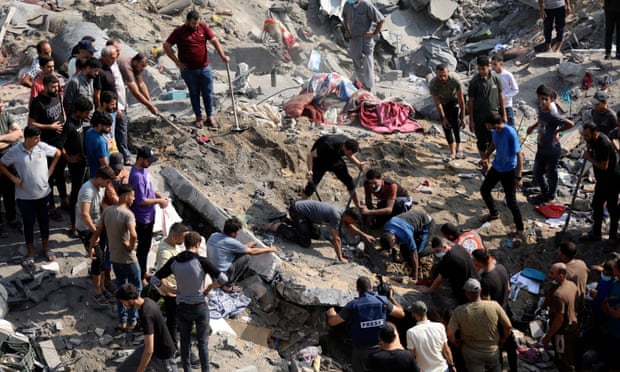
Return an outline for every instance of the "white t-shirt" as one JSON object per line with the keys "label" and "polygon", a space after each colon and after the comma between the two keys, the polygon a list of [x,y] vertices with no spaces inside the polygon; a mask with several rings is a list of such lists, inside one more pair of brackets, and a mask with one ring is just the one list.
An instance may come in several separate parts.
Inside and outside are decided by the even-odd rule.
{"label": "white t-shirt", "polygon": [[502,71],[498,76],[502,83],[503,87],[503,91],[505,102],[506,107],[513,107],[513,97],[517,95],[519,91],[518,85],[512,73],[504,69]]}
{"label": "white t-shirt", "polygon": [[440,323],[425,320],[418,323],[407,331],[407,349],[411,350],[415,349],[416,362],[421,372],[445,372],[448,367],[448,364],[444,357],[442,352],[444,343],[447,343],[447,337],[444,325]]}

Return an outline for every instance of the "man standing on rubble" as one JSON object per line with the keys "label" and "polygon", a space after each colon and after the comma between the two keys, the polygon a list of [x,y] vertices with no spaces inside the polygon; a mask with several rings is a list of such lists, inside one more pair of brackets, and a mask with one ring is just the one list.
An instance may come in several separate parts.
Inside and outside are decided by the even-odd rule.
{"label": "man standing on rubble", "polygon": [[477,146],[481,159],[484,159],[484,153],[490,145],[492,141],[491,131],[486,127],[486,120],[489,115],[493,113],[498,113],[503,123],[507,122],[503,92],[503,84],[498,76],[490,72],[490,64],[488,56],[482,55],[477,58],[477,69],[478,73],[471,79],[468,90],[468,110],[470,118],[469,125],[470,131],[475,133],[477,140]]}
{"label": "man standing on rubble", "polygon": [[[492,131],[492,143],[481,155],[481,160],[479,164],[486,176],[480,189],[480,193],[490,213],[482,218],[483,222],[488,222],[499,219],[499,214],[496,208],[494,199],[491,194],[492,190],[499,181],[503,185],[505,196],[505,202],[512,214],[516,227],[515,239],[523,239],[524,226],[522,216],[516,198],[516,188],[521,186],[523,160],[519,138],[514,128],[505,124],[497,113],[493,113],[485,120],[488,130]],[[489,160],[493,152],[497,152],[490,167]]]}
{"label": "man standing on rubble", "polygon": [[397,318],[404,318],[405,313],[402,307],[393,296],[393,291],[390,287],[388,297],[375,295],[372,291],[372,284],[368,277],[362,276],[357,279],[356,286],[359,296],[348,303],[339,313],[332,307],[326,312],[328,325],[333,327],[346,322],[348,332],[353,342],[352,353],[353,372],[362,372],[366,370],[365,366],[366,360],[372,352],[378,350],[379,337],[381,330],[386,324],[387,315]]}
{"label": "man standing on rubble", "polygon": [[121,54],[117,59],[117,63],[125,84],[134,97],[148,109],[153,115],[158,115],[159,111],[152,101],[149,90],[141,74],[145,70],[148,65],[148,57],[142,53],[138,53],[134,56],[125,55]]}
{"label": "man standing on rubble", "polygon": [[575,358],[576,346],[579,336],[579,325],[575,308],[575,302],[578,291],[576,285],[571,281],[567,279],[567,269],[565,263],[556,263],[551,266],[547,277],[554,287],[549,295],[549,315],[550,319],[549,326],[541,342],[545,346],[552,342],[554,346],[555,354],[555,362],[560,372],[575,371]]}
{"label": "man standing on rubble", "polygon": [[594,193],[592,200],[592,217],[593,221],[592,230],[588,235],[582,237],[582,240],[593,241],[600,241],[602,238],[602,227],[604,207],[606,205],[610,216],[609,229],[609,248],[614,249],[617,243],[617,234],[619,217],[617,212],[618,198],[620,191],[620,170],[618,164],[617,154],[611,142],[606,135],[600,132],[596,124],[592,123],[587,123],[583,125],[582,136],[586,143],[588,148],[583,155],[583,159],[592,163],[596,182]]}
{"label": "man standing on rubble", "polygon": [[545,47],[546,51],[552,51],[552,33],[555,22],[556,38],[553,47],[554,51],[559,51],[563,40],[564,30],[566,23],[566,17],[571,11],[570,0],[538,0],[541,18],[543,21],[543,29],[545,41]]}
{"label": "man standing on rubble", "polygon": [[[163,45],[164,50],[169,58],[177,65],[188,88],[192,107],[196,118],[195,124],[198,128],[202,128],[204,124],[201,111],[200,98],[203,98],[207,119],[207,126],[217,129],[218,125],[213,115],[213,77],[206,45],[207,40],[211,43],[225,64],[229,63],[230,57],[226,55],[218,39],[206,23],[200,22],[200,16],[197,11],[193,10],[187,14],[185,24],[176,28]],[[178,58],[172,48],[176,43],[178,52]]]}
{"label": "man standing on rubble", "polygon": [[[18,144],[23,137],[23,132],[19,125],[14,120],[13,116],[4,110],[4,103],[0,96],[0,159],[13,146]],[[21,222],[17,219],[15,193],[15,184],[6,176],[0,173],[0,196],[4,203],[4,207],[8,224],[17,229],[21,229]],[[4,229],[1,214],[0,217],[0,238],[4,238],[8,237],[8,233]],[[9,171],[15,175],[15,168],[10,166]]]}
{"label": "man standing on rubble", "polygon": [[449,72],[447,65],[443,64],[439,64],[436,69],[436,76],[430,81],[429,88],[436,108],[439,114],[445,134],[450,150],[450,155],[443,161],[448,162],[455,159],[463,158],[463,154],[460,150],[460,146],[461,142],[460,133],[461,128],[465,128],[466,122],[464,91],[462,83],[457,75]]}
{"label": "man standing on rubble", "polygon": [[504,57],[500,54],[496,54],[492,56],[491,64],[493,70],[501,80],[503,87],[503,91],[507,121],[506,122],[509,126],[515,127],[515,123],[513,105],[513,97],[519,93],[519,89],[518,84],[512,73],[504,68]]}
{"label": "man standing on rubble", "polygon": [[310,197],[316,190],[317,186],[327,171],[331,172],[346,186],[348,191],[353,194],[352,199],[356,207],[361,208],[356,190],[355,192],[356,185],[349,173],[343,157],[345,157],[352,162],[359,168],[360,172],[364,169],[366,162],[361,162],[353,155],[359,151],[359,146],[358,142],[343,135],[324,135],[314,143],[310,152],[307,156],[307,165],[308,169],[307,176],[308,182],[303,192],[302,197],[306,199]]}
{"label": "man standing on rubble", "polygon": [[590,270],[583,260],[575,258],[577,251],[577,245],[570,241],[566,241],[559,244],[557,252],[559,260],[566,265],[567,273],[566,278],[576,284],[578,291],[576,302],[576,311],[578,315],[585,309],[585,300],[587,281]]}
{"label": "man standing on rubble", "polygon": [[355,78],[362,84],[364,89],[371,91],[374,86],[374,39],[380,32],[384,21],[384,17],[374,5],[368,0],[347,0],[342,11],[342,17],[346,36],[350,39],[348,49],[349,55],[352,59],[355,72]]}

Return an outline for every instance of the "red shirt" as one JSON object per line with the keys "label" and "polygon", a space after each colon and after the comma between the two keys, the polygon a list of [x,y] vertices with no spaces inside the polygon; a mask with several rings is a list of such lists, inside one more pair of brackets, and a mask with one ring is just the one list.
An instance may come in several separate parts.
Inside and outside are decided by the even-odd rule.
{"label": "red shirt", "polygon": [[178,53],[178,59],[190,69],[198,69],[209,65],[206,42],[212,39],[216,36],[205,23],[199,23],[197,29],[195,30],[188,26],[184,25],[177,27],[168,38],[166,42],[172,45],[177,45]]}

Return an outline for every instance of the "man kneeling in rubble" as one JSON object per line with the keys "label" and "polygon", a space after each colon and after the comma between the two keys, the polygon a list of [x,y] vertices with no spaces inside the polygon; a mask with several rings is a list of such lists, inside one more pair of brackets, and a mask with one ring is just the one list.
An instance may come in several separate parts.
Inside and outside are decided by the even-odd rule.
{"label": "man kneeling in rubble", "polygon": [[341,221],[344,227],[360,236],[367,241],[374,242],[375,238],[361,231],[355,224],[359,223],[363,220],[360,214],[356,209],[350,208],[345,210],[341,207],[334,206],[327,203],[311,200],[300,200],[295,202],[290,206],[289,211],[290,219],[292,226],[279,222],[271,224],[266,227],[266,231],[276,232],[288,240],[295,242],[305,248],[310,247],[313,224],[327,223],[331,232],[331,240],[337,256],[340,261],[349,262],[342,252],[342,243],[339,229]]}

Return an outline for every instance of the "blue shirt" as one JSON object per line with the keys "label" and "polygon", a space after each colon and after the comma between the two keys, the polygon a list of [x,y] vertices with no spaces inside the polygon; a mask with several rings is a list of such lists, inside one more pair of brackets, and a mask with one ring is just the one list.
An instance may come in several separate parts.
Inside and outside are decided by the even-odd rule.
{"label": "blue shirt", "polygon": [[492,131],[492,138],[496,148],[496,154],[492,164],[493,168],[499,172],[506,172],[511,171],[517,167],[517,155],[521,150],[518,136],[515,129],[508,125],[504,125],[503,129],[499,131],[496,130]]}
{"label": "blue shirt", "polygon": [[409,251],[413,251],[417,249],[417,246],[414,237],[415,230],[414,227],[402,219],[397,217],[392,217],[384,226],[384,231],[394,234],[400,243],[400,244],[408,247]]}
{"label": "blue shirt", "polygon": [[223,272],[227,271],[233,262],[238,256],[246,253],[248,249],[247,246],[242,243],[238,240],[220,232],[216,232],[211,235],[207,241],[207,257],[217,268],[219,270]]}
{"label": "blue shirt", "polygon": [[84,138],[84,146],[86,154],[87,163],[89,170],[89,178],[95,178],[97,171],[100,167],[99,159],[105,157],[109,160],[109,154],[110,156],[108,145],[106,140],[102,134],[97,132],[92,127],[86,131]]}
{"label": "blue shirt", "polygon": [[538,118],[539,125],[538,132],[538,151],[547,152],[551,151],[554,149],[562,151],[560,145],[555,139],[555,133],[559,127],[563,126],[567,121],[553,112],[543,112],[539,111]]}
{"label": "blue shirt", "polygon": [[[616,278],[613,284],[608,295],[608,305],[613,309],[617,309],[620,305],[620,282]],[[609,334],[616,338],[620,338],[620,319],[614,319],[608,318],[608,322],[607,322]]]}

